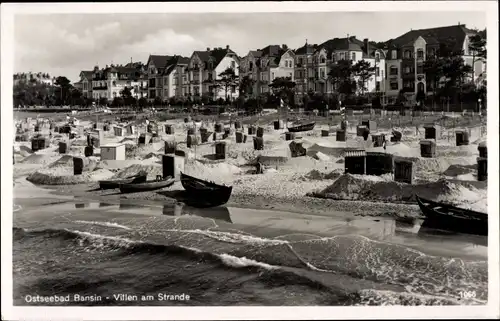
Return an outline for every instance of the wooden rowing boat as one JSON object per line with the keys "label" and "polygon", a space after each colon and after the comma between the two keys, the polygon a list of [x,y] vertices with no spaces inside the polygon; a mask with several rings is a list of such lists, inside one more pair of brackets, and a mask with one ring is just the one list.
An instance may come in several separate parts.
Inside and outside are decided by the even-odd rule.
{"label": "wooden rowing boat", "polygon": [[99,181],[99,186],[101,190],[119,188],[120,184],[124,184],[141,183],[146,182],[147,178],[147,173],[140,173],[135,175],[127,177],[123,179],[105,180],[103,180]]}
{"label": "wooden rowing boat", "polygon": [[315,122],[309,122],[311,123],[307,123],[295,126],[289,127],[288,126],[288,131],[291,132],[301,132],[313,130],[315,126]]}
{"label": "wooden rowing boat", "polygon": [[200,207],[212,207],[221,205],[227,203],[231,195],[232,191],[232,186],[220,185],[213,182],[208,181],[193,177],[185,174],[181,172],[181,183],[186,191],[189,197]]}
{"label": "wooden rowing boat", "polygon": [[165,178],[147,181],[140,183],[121,184],[119,187],[122,193],[132,193],[150,191],[156,190],[172,186],[176,180],[170,176]]}
{"label": "wooden rowing boat", "polygon": [[447,204],[439,203],[416,196],[417,201],[419,206],[426,218],[425,222],[427,226],[439,229],[461,233],[488,236],[488,214],[460,208]]}

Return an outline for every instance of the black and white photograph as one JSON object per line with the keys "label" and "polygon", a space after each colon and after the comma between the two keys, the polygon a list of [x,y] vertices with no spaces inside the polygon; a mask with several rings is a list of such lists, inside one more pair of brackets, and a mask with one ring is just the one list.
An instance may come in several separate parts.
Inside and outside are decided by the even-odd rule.
{"label": "black and white photograph", "polygon": [[[2,319],[121,320],[129,319],[171,320],[352,318],[379,318],[369,307],[385,307],[400,317],[499,317],[498,274],[498,2],[373,2],[263,2],[14,4],[2,5]],[[104,314],[94,309],[70,310],[75,307],[114,308]],[[196,310],[189,307],[212,307],[220,310]],[[163,307],[161,314],[147,307]],[[352,307],[363,308],[355,316]]]}

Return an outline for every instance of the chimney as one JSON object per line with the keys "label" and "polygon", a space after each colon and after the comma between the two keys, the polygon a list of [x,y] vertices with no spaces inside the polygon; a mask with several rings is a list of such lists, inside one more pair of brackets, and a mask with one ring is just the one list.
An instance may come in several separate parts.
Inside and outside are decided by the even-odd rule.
{"label": "chimney", "polygon": [[366,53],[369,55],[370,54],[369,39],[367,38],[366,37],[363,41]]}
{"label": "chimney", "polygon": [[210,47],[207,47],[206,50],[207,52],[210,51]]}
{"label": "chimney", "polygon": [[287,50],[288,48],[286,44],[282,44],[282,48],[283,50]]}
{"label": "chimney", "polygon": [[229,50],[230,48],[230,46],[228,45],[226,45],[226,50]]}

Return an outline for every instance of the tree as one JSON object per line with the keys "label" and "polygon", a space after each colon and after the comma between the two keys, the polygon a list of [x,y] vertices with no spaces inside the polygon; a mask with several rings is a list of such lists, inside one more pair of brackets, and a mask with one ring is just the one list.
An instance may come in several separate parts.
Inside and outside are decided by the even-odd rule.
{"label": "tree", "polygon": [[123,100],[123,104],[127,106],[136,106],[137,102],[137,99],[132,95],[131,88],[127,87],[125,87],[120,93],[121,97]]}
{"label": "tree", "polygon": [[273,82],[268,86],[272,89],[275,96],[281,99],[286,103],[289,104],[294,101],[294,97],[295,93],[294,91],[296,83],[292,81],[289,77],[278,77],[273,80]]}
{"label": "tree", "polygon": [[67,104],[67,102],[70,98],[70,92],[73,86],[71,85],[71,81],[65,77],[63,76],[58,76],[55,81],[55,86],[59,87],[58,93],[55,99],[59,99],[61,105],[62,104]]}
{"label": "tree", "polygon": [[367,90],[366,85],[367,81],[375,74],[375,67],[372,67],[369,62],[364,60],[359,60],[352,68],[354,74],[358,79],[358,84],[362,94],[364,95],[365,91]]}
{"label": "tree", "polygon": [[248,97],[249,95],[253,94],[253,87],[255,82],[254,79],[253,79],[248,76],[244,76],[241,80],[241,82],[239,88],[239,95],[244,97]]}
{"label": "tree", "polygon": [[[483,38],[481,34],[477,32],[477,34],[471,37],[470,36],[469,48],[468,48],[472,53],[472,79],[476,78],[475,77],[475,62],[481,60],[486,60],[486,38]],[[486,30],[485,28],[484,34],[486,34]]]}
{"label": "tree", "polygon": [[162,101],[160,97],[158,96],[157,95],[154,99],[153,104],[153,106],[161,106],[163,102]]}
{"label": "tree", "polygon": [[142,109],[146,107],[148,103],[147,99],[145,97],[141,97],[140,99],[139,97],[138,104],[139,108]]}
{"label": "tree", "polygon": [[216,79],[214,83],[214,89],[223,88],[225,93],[225,97],[227,101],[228,98],[228,93],[230,88],[236,88],[238,85],[238,77],[235,73],[235,70],[232,68],[228,68],[219,74],[220,79]]}
{"label": "tree", "polygon": [[334,88],[334,90],[341,94],[348,96],[354,93],[356,88],[356,84],[353,78],[353,74],[354,72],[352,62],[351,60],[341,60],[336,63],[331,65],[328,77]]}
{"label": "tree", "polygon": [[99,105],[103,106],[107,106],[108,104],[108,99],[105,97],[100,97],[99,100]]}
{"label": "tree", "polygon": [[114,107],[122,107],[124,104],[124,99],[122,98],[123,97],[117,96],[113,98],[112,105]]}

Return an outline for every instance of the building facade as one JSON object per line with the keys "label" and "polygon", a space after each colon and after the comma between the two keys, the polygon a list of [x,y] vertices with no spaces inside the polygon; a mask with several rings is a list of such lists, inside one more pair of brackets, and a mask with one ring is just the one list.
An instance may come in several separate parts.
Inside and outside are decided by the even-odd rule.
{"label": "building facade", "polygon": [[184,83],[184,91],[191,97],[199,97],[205,95],[215,100],[220,98],[225,99],[233,99],[237,98],[239,93],[237,81],[226,88],[217,81],[222,78],[221,74],[229,68],[233,70],[236,77],[239,77],[240,64],[240,60],[238,56],[228,45],[226,48],[209,48],[205,51],[194,51],[189,61],[186,80]]}
{"label": "building facade", "polygon": [[133,97],[138,98],[146,97],[145,96],[147,85],[147,76],[145,68],[142,64],[136,65],[132,63],[124,66],[120,65],[117,66],[113,65],[100,69],[96,65],[92,73],[92,97],[95,99],[105,98],[111,101],[116,97],[120,97],[122,92],[125,88],[129,88]]}
{"label": "building facade", "polygon": [[424,65],[426,60],[437,57],[442,46],[446,46],[455,53],[460,51],[465,63],[473,67],[474,75],[470,77],[469,81],[478,81],[486,71],[486,65],[482,59],[474,58],[473,54],[469,49],[470,39],[475,33],[474,31],[467,29],[465,25],[457,24],[459,25],[426,29],[412,30],[399,37],[388,42],[387,53],[387,71],[388,69],[386,94],[389,99],[389,103],[394,101],[401,91],[405,92],[410,99],[414,98],[417,92],[421,91],[427,94],[433,94],[435,90],[439,85],[439,79],[437,82],[433,79],[427,79],[424,69]]}
{"label": "building facade", "polygon": [[83,97],[88,98],[93,98],[92,89],[93,91],[93,81],[92,83],[93,75],[93,71],[81,71],[80,76],[80,80],[79,82],[81,87],[82,95]]}
{"label": "building facade", "polygon": [[271,91],[270,86],[274,79],[281,77],[290,78],[293,82],[295,79],[295,52],[287,47],[286,45],[270,45],[262,49],[251,51],[242,59],[242,63],[240,69],[241,74],[240,81],[244,77],[248,77],[253,80],[253,87],[251,93],[254,96]]}
{"label": "building facade", "polygon": [[148,96],[150,100],[154,100],[160,98],[163,102],[173,97],[179,98],[187,96],[187,90],[184,86],[187,81],[187,69],[189,62],[189,58],[176,55],[172,56],[168,55],[150,55],[147,65],[148,67]]}
{"label": "building facade", "polygon": [[51,77],[48,73],[40,73],[42,72],[35,73],[29,72],[27,73],[18,73],[14,74],[13,79],[14,85],[16,85],[22,82],[42,83],[51,86],[55,84],[56,79],[55,77]]}
{"label": "building facade", "polygon": [[333,38],[319,45],[305,45],[297,50],[296,71],[297,92],[299,97],[303,97],[309,91],[321,94],[331,94],[336,93],[336,89],[329,76],[332,66],[342,60],[351,60],[353,65],[361,61],[367,61],[375,70],[373,75],[368,79],[364,85],[365,89],[358,89],[359,93],[368,93],[383,92],[385,84],[385,55],[384,51],[370,44],[368,38],[361,41],[354,36],[343,38]]}

